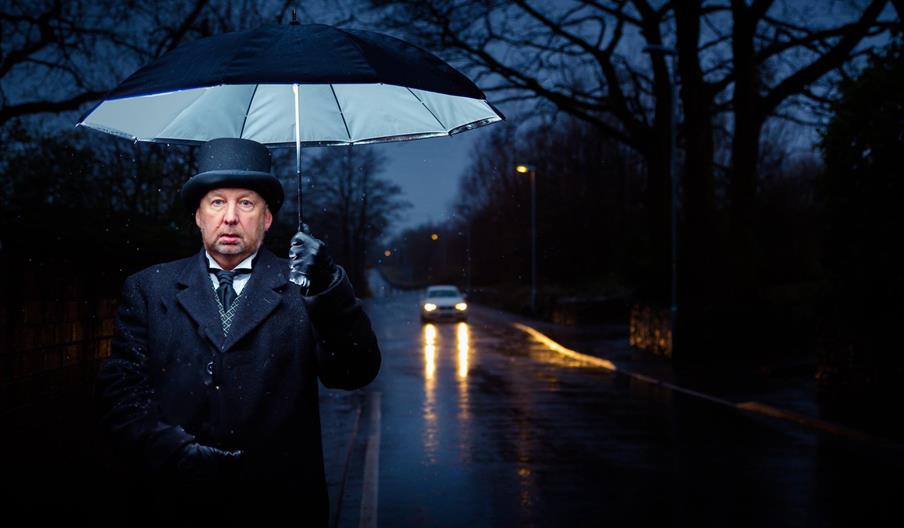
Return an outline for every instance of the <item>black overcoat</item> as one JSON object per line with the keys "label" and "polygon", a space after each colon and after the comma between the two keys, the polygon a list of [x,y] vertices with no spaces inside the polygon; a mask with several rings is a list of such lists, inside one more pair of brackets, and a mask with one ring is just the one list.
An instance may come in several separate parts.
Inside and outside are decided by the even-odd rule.
{"label": "black overcoat", "polygon": [[[288,281],[288,262],[261,246],[228,336],[224,335],[203,249],[192,257],[152,266],[126,278],[110,357],[100,366],[95,393],[101,426],[135,478],[128,496],[145,520],[233,521],[237,524],[264,517],[312,522],[303,524],[325,526],[329,511],[323,464],[318,398],[318,378],[328,388],[359,389],[375,378],[381,365],[380,349],[370,323],[343,269],[327,290],[317,296],[303,296],[298,286]],[[173,470],[174,457],[183,445],[193,441],[223,449],[242,449],[246,455],[241,474],[231,481],[185,482]]]}

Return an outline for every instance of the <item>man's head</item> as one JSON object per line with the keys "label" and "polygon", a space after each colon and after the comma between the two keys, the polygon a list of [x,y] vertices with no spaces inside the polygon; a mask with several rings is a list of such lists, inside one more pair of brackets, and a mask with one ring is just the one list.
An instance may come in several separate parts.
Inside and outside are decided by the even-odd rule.
{"label": "man's head", "polygon": [[263,241],[264,234],[271,226],[273,218],[266,202],[260,194],[253,190],[240,188],[222,188],[209,191],[201,200],[195,215],[196,224],[200,229],[204,245],[210,255],[225,269],[231,269],[257,250]]}
{"label": "man's head", "polygon": [[284,199],[283,189],[277,178],[271,174],[271,155],[264,145],[251,140],[230,138],[219,138],[207,142],[198,149],[198,173],[183,185],[182,196],[187,210],[195,212],[195,220],[201,231],[205,248],[224,268],[229,269],[257,250],[262,242],[264,233],[270,226]]}

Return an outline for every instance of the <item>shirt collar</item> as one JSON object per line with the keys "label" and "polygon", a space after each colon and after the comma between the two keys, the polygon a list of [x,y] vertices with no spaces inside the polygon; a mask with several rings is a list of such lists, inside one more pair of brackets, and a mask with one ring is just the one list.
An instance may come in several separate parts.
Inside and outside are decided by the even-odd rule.
{"label": "shirt collar", "polygon": [[[236,266],[233,269],[233,270],[241,268],[252,269],[253,260],[257,254],[259,250],[252,254],[247,257]],[[208,262],[209,268],[223,269],[211,256],[205,248],[205,254]]]}

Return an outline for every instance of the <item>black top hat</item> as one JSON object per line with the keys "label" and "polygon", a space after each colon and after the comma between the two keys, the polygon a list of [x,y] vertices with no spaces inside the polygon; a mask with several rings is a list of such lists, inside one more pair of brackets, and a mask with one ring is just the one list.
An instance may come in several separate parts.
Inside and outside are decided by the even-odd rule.
{"label": "black top hat", "polygon": [[284,191],[278,179],[271,174],[271,156],[266,146],[252,140],[235,138],[219,138],[208,141],[198,148],[198,172],[183,185],[181,194],[187,210],[193,212],[198,208],[200,200],[211,190],[218,188],[244,188],[256,191],[265,199],[272,214],[276,215],[284,200]]}

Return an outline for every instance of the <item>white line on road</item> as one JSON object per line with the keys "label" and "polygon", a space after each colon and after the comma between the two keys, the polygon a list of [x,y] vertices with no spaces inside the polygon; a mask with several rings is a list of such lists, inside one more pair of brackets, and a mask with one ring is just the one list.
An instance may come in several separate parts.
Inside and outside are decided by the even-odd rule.
{"label": "white line on road", "polygon": [[333,510],[334,514],[331,525],[332,528],[338,528],[341,516],[343,501],[348,474],[353,452],[355,447],[360,424],[362,411],[361,407],[364,405],[359,405],[355,413],[354,423],[348,443],[339,486],[338,491]]}
{"label": "white line on road", "polygon": [[366,450],[361,508],[359,528],[375,528],[377,524],[380,440],[381,430],[381,392],[369,392],[368,405],[370,413],[370,433],[368,438]]}

